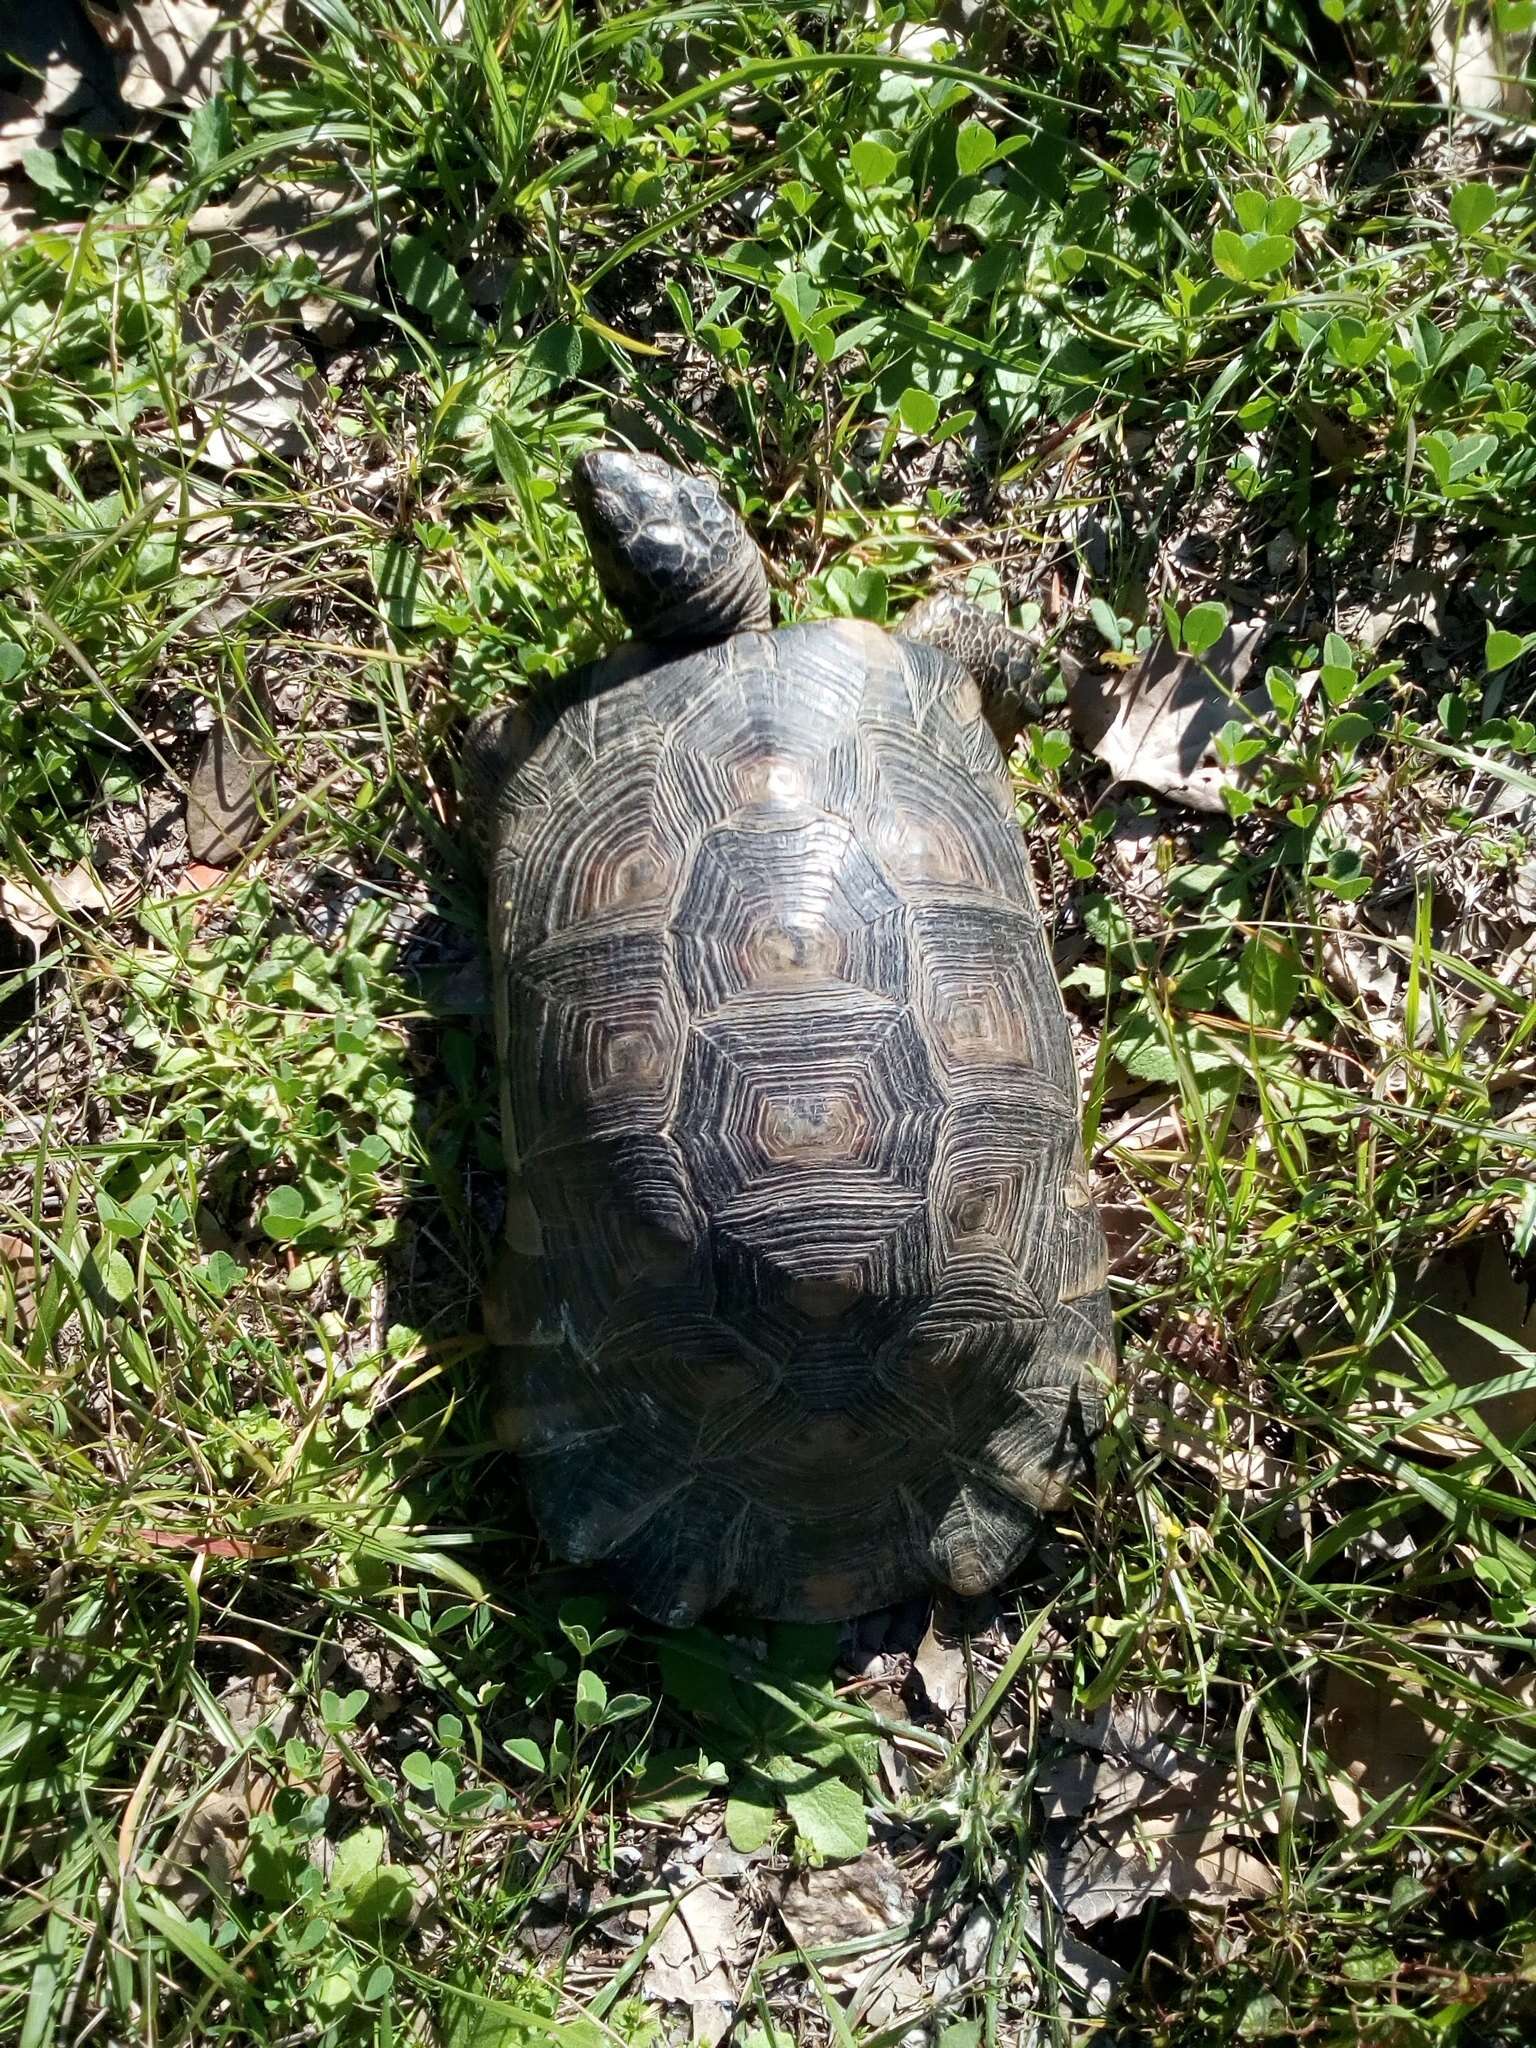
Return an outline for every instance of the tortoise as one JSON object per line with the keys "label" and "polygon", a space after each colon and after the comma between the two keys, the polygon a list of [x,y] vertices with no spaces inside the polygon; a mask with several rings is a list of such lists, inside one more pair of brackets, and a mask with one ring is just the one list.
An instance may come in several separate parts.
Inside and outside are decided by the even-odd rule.
{"label": "tortoise", "polygon": [[483,712],[466,737],[463,804],[485,862],[508,1186],[505,1227],[486,1291],[486,1328],[505,1369],[504,1433],[519,1447],[537,1521],[553,1550],[573,1562],[604,1560],[633,1608],[680,1627],[720,1604],[763,1618],[833,1619],[883,1607],[936,1581],[973,1596],[1002,1579],[1084,1474],[1114,1364],[1105,1249],[1082,1154],[1074,1056],[997,734],[1017,734],[1034,649],[999,617],[955,598],[925,600],[896,633],[847,617],[773,629],[764,558],[717,486],[652,457],[604,447],[578,460],[571,491],[605,593],[635,637],[536,698]]}

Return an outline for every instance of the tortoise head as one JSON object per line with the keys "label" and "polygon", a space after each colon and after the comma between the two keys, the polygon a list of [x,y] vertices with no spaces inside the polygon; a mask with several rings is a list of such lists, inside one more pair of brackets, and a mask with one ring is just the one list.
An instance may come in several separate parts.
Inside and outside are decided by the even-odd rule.
{"label": "tortoise head", "polygon": [[601,448],[581,456],[572,474],[571,496],[590,546],[603,592],[641,640],[702,645],[744,630],[765,630],[772,624],[763,558],[744,525],[714,483],[679,471],[657,457]]}

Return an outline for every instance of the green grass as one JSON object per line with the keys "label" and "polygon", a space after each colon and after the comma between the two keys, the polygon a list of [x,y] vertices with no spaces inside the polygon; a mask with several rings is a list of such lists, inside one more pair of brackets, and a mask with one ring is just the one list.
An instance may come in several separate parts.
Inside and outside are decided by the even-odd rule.
{"label": "green grass", "polygon": [[[296,44],[130,144],[76,136],[34,171],[41,222],[0,259],[0,874],[52,892],[63,916],[0,986],[6,1158],[0,1184],[0,2040],[509,2045],[662,2038],[639,1949],[602,1931],[664,1896],[629,1850],[673,1842],[685,1816],[809,1866],[881,1840],[910,1868],[917,1910],[878,1950],[886,1968],[985,1908],[984,1955],[928,2015],[941,2042],[1121,2041],[1525,2042],[1536,2014],[1533,1355],[1506,1334],[1468,1387],[1464,1325],[1410,1320],[1415,1265],[1460,1242],[1530,1247],[1534,991],[1512,884],[1536,825],[1477,811],[1478,791],[1535,792],[1536,348],[1529,146],[1457,130],[1425,84],[1428,13],[1364,0],[1209,9],[1162,0],[991,9],[969,46],[892,50],[893,9],[534,8],[472,0],[450,34],[425,0],[307,0]],[[1220,742],[1249,779],[1210,817],[1107,782],[1070,733],[1059,683],[1016,756],[1021,811],[1063,935],[1070,1005],[1099,1048],[1087,1112],[1102,1194],[1132,1226],[1117,1281],[1126,1377],[1099,1498],[1063,1522],[1043,1573],[973,1620],[968,1702],[947,1722],[909,1692],[896,1732],[816,1631],[665,1639],[538,1555],[490,1424],[475,1300],[497,1183],[489,1027],[467,992],[479,905],[452,823],[454,738],[470,711],[612,638],[561,485],[572,456],[606,434],[645,434],[730,487],[769,552],[782,616],[891,616],[943,575],[1043,626],[1052,648],[1128,664],[1170,617],[1278,612],[1260,719]],[[1089,2015],[1041,1892],[1050,1690],[1082,1717],[1115,1698],[1175,1706],[1236,1785],[1267,1886],[1227,1911],[1174,1897],[1089,1934],[1127,1973],[1109,2014]],[[312,347],[293,452],[212,462],[195,324],[215,254],[192,219],[261,171],[319,179],[338,162],[384,253],[343,353]],[[177,819],[199,722],[252,675],[276,698],[268,826],[241,867],[188,880]],[[742,2041],[885,2044],[903,2031],[767,1913],[747,1950]],[[1392,902],[1396,991],[1385,1009],[1344,991],[1330,937],[1360,906]],[[1431,627],[1368,645],[1372,571],[1414,562],[1440,598]],[[289,251],[243,273],[253,303],[288,319],[317,276]],[[537,1954],[524,1940],[567,1867],[588,1887]],[[257,578],[255,610],[211,613],[234,561]],[[57,892],[86,863],[106,906]]]}

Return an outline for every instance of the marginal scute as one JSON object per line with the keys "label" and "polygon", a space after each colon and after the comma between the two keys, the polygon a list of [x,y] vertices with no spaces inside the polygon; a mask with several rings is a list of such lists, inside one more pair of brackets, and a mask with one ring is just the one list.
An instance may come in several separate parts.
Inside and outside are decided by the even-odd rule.
{"label": "marginal scute", "polygon": [[1002,763],[968,675],[945,653],[843,622],[740,634],[687,654],[632,648],[567,683],[564,709],[519,728],[492,798],[491,922],[511,1185],[487,1326],[514,1364],[504,1412],[523,1449],[537,1518],[562,1555],[602,1558],[641,1611],[678,1625],[730,1600],[755,1613],[815,1619],[885,1604],[935,1577],[969,1594],[997,1583],[1084,1479],[1114,1355],[1102,1249],[1078,1139],[1075,1064]]}

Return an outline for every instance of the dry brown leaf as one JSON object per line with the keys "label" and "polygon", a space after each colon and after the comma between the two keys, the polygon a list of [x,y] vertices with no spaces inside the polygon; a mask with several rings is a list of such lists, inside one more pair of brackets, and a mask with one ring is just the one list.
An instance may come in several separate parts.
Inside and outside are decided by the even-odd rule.
{"label": "dry brown leaf", "polygon": [[379,238],[372,215],[354,210],[363,190],[359,180],[324,183],[255,178],[239,189],[226,203],[199,208],[189,223],[190,233],[208,242],[213,256],[209,275],[217,281],[243,262],[305,255],[314,261],[325,289],[302,299],[299,311],[305,328],[327,343],[339,341],[351,328],[353,316],[330,295],[370,296]]}
{"label": "dry brown leaf", "polygon": [[935,1621],[931,1620],[913,1659],[913,1667],[922,1681],[928,1700],[937,1713],[950,1719],[964,1710],[967,1696],[966,1654],[961,1643],[940,1638]]}
{"label": "dry brown leaf", "polygon": [[690,2010],[693,2041],[714,2048],[730,2027],[738,2005],[736,1965],[740,1943],[737,1901],[723,1885],[708,1882],[694,1885],[679,1895],[674,1912],[666,1904],[655,1907],[651,1924],[670,1910],[670,1915],[649,1955],[644,1975],[645,1995],[651,2002],[683,2004]]}
{"label": "dry brown leaf", "polygon": [[1248,1809],[1233,1762],[1203,1754],[1202,1732],[1186,1707],[1143,1694],[1109,1703],[1088,1720],[1076,1720],[1059,1700],[1051,1716],[1056,1730],[1091,1753],[1065,1757],[1042,1773],[1036,1785],[1048,1819],[1066,1826],[1051,1855],[1050,1882],[1059,1906],[1081,1926],[1127,1915],[1157,1896],[1213,1905],[1268,1895],[1276,1880],[1267,1862],[1228,1837],[1261,1835],[1266,1817]]}
{"label": "dry brown leaf", "polygon": [[1438,640],[1444,631],[1443,605],[1449,588],[1447,573],[1411,565],[1388,577],[1371,603],[1347,614],[1347,629],[1341,618],[1341,628],[1366,649],[1374,652],[1403,625],[1417,625]]}
{"label": "dry brown leaf", "polygon": [[[1527,1283],[1514,1274],[1500,1239],[1491,1232],[1429,1260],[1414,1277],[1411,1290],[1419,1302],[1410,1319],[1410,1328],[1422,1339],[1458,1387],[1468,1389],[1520,1370],[1520,1360],[1467,1324],[1476,1322],[1532,1353],[1536,1353],[1536,1312]],[[1536,1388],[1536,1384],[1475,1403],[1476,1417],[1503,1442],[1512,1445],[1536,1424]],[[1456,1414],[1449,1414],[1402,1432],[1402,1440],[1452,1457],[1477,1451],[1481,1440]]]}
{"label": "dry brown leaf", "polygon": [[1060,1908],[1081,1927],[1128,1916],[1156,1897],[1215,1906],[1268,1896],[1276,1887],[1273,1869],[1253,1852],[1227,1840],[1224,1829],[1202,1827],[1198,1814],[1185,1817],[1182,1824],[1159,1831],[1158,1816],[1145,1815],[1110,1842],[1088,1829],[1074,1838],[1048,1868],[1048,1881]]}
{"label": "dry brown leaf", "polygon": [[[0,254],[17,247],[26,238],[37,224],[32,187],[20,174],[0,172]],[[0,93],[0,106],[7,96]],[[0,131],[5,125],[0,117]]]}
{"label": "dry brown leaf", "polygon": [[226,469],[270,457],[289,460],[309,446],[308,419],[319,403],[323,382],[312,374],[311,355],[291,325],[261,319],[253,309],[240,308],[237,294],[222,291],[204,300],[198,310],[205,324],[200,337],[188,318],[192,336],[201,340],[205,359],[190,377],[189,392],[204,431],[194,436],[204,459]]}
{"label": "dry brown leaf", "polygon": [[[1115,1760],[1136,1763],[1167,1783],[1189,1767],[1189,1715],[1183,1705],[1147,1692],[1109,1701],[1086,1720],[1073,1714],[1067,1695],[1053,1700],[1051,1713],[1053,1730],[1066,1740]],[[1183,1738],[1185,1747],[1177,1746],[1174,1737]]]}
{"label": "dry brown leaf", "polygon": [[[909,1886],[886,1850],[877,1846],[845,1864],[801,1873],[787,1884],[779,1902],[784,1923],[795,1945],[805,1950],[834,1947],[885,1933],[910,1921],[916,1904]],[[836,1981],[854,1981],[863,1975],[874,1958],[865,1955],[826,1965],[823,1973]]]}
{"label": "dry brown leaf", "polygon": [[64,126],[99,132],[109,126],[116,96],[111,62],[73,7],[53,6],[8,9],[5,24],[5,55],[17,74],[17,90],[0,93],[0,168],[19,167],[28,149],[54,146]]}
{"label": "dry brown leaf", "polygon": [[1502,25],[1486,0],[1445,0],[1432,26],[1432,56],[1429,68],[1441,101],[1469,115],[1500,115],[1524,120],[1532,111],[1531,93],[1523,75],[1532,45],[1533,31],[1529,25],[1518,30]]}
{"label": "dry brown leaf", "polygon": [[1182,1382],[1174,1382],[1165,1401],[1143,1394],[1135,1403],[1135,1424],[1144,1441],[1175,1461],[1199,1470],[1226,1491],[1244,1496],[1254,1504],[1270,1499],[1295,1479],[1294,1468],[1252,1441],[1253,1419],[1230,1409],[1223,1415],[1202,1401]]}
{"label": "dry brown leaf", "polygon": [[236,51],[249,55],[276,26],[280,7],[267,0],[246,6],[210,5],[204,0],[122,0],[118,12],[84,0],[86,13],[117,66],[119,92],[126,105],[149,112],[210,99],[219,89],[222,66]]}
{"label": "dry brown leaf", "polygon": [[1130,670],[1084,668],[1071,677],[1068,690],[1072,719],[1079,736],[1121,781],[1137,783],[1197,811],[1221,812],[1221,789],[1238,778],[1215,762],[1212,741],[1232,719],[1248,719],[1268,703],[1262,691],[1243,696],[1243,686],[1268,625],[1260,621],[1227,627],[1217,642],[1199,660],[1179,652],[1164,637]]}
{"label": "dry brown leaf", "polygon": [[35,882],[0,874],[0,916],[37,953],[61,920],[84,912],[106,909],[109,901],[86,866],[79,864],[60,875],[41,877]]}
{"label": "dry brown leaf", "polygon": [[262,800],[274,774],[274,763],[263,736],[271,717],[270,697],[254,681],[222,709],[206,739],[187,786],[186,814],[188,844],[195,864],[209,871],[224,869],[237,862],[262,826]]}
{"label": "dry brown leaf", "polygon": [[1321,1735],[1326,1752],[1344,1776],[1333,1780],[1334,1798],[1347,1822],[1355,1825],[1370,1804],[1413,1782],[1442,1745],[1443,1733],[1421,1710],[1422,1693],[1412,1684],[1385,1668],[1365,1666],[1354,1669],[1330,1667],[1324,1689]]}

